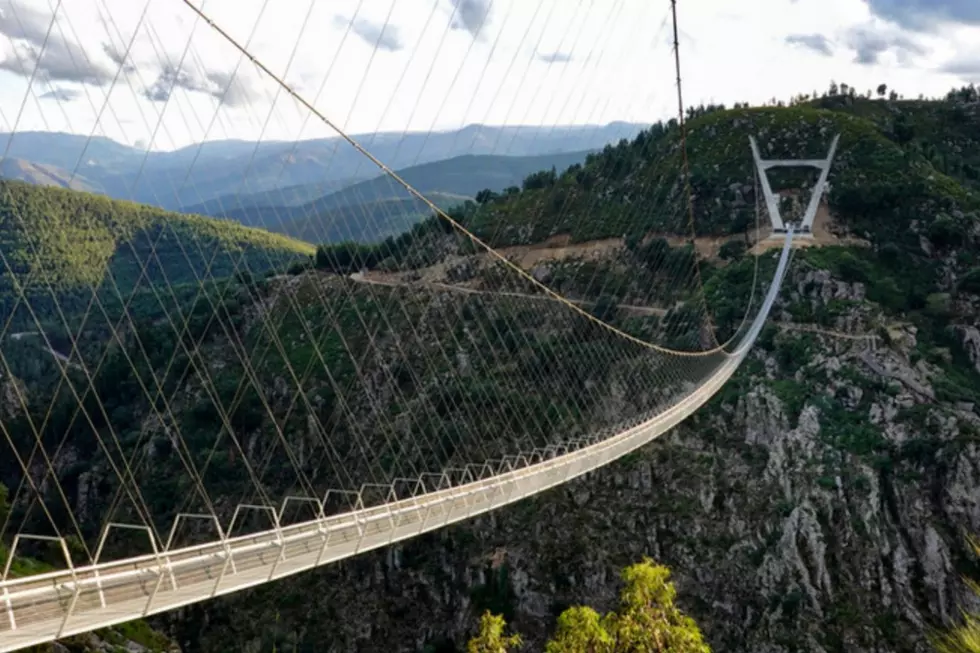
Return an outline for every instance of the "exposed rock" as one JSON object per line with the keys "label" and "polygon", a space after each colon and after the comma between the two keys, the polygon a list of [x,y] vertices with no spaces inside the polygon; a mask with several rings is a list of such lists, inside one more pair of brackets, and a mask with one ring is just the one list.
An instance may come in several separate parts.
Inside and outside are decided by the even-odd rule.
{"label": "exposed rock", "polygon": [[980,330],[974,326],[958,325],[953,328],[958,335],[961,343],[975,369],[980,373]]}

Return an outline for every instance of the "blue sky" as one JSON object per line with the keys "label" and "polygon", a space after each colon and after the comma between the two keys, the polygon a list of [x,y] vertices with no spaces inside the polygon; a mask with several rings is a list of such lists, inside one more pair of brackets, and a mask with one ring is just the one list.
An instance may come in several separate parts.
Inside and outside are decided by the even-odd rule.
{"label": "blue sky", "polygon": [[[676,110],[666,0],[269,0],[194,0],[205,12],[334,121],[354,132],[450,129],[471,123],[544,125],[658,120]],[[0,130],[46,129],[107,136],[124,143],[167,150],[204,139],[290,140],[332,135],[331,131],[282,93],[179,0],[0,0]],[[752,0],[679,0],[681,44],[686,103],[760,101],[824,89],[831,79],[865,89],[885,83],[907,96],[942,94],[954,85],[980,80],[980,3],[975,0]]]}

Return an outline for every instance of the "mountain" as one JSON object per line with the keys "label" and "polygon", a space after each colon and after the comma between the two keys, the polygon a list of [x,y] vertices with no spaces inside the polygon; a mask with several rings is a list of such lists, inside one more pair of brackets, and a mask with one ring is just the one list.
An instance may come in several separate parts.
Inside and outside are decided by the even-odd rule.
{"label": "mountain", "polygon": [[[47,132],[21,132],[12,137],[9,156],[70,170],[81,160],[78,171],[101,192],[116,198],[132,200],[174,210],[196,205],[247,189],[249,193],[261,193],[299,185],[357,182],[375,173],[374,166],[339,137],[294,142],[264,142],[259,144],[236,141],[210,141],[169,152],[146,152],[102,138]],[[441,132],[398,132],[358,135],[353,137],[393,170],[468,154],[500,154],[512,156],[533,156],[595,149],[637,133],[643,126],[626,123],[611,123],[605,126],[529,127],[503,127],[472,125],[456,130]],[[0,134],[0,148],[5,146],[11,135]]]}
{"label": "mountain", "polygon": [[[373,242],[401,233],[432,213],[427,205],[414,197],[385,174],[302,204],[285,206],[257,204],[274,194],[247,196],[238,201],[231,197],[189,208],[188,212],[205,214],[231,219],[246,225],[265,228],[311,242],[323,243],[350,240]],[[509,187],[519,187],[525,177],[539,170],[551,168],[563,170],[586,159],[586,151],[532,157],[466,156],[406,168],[395,172],[439,207],[446,210],[471,198],[484,189],[499,191]],[[294,187],[294,198],[300,196],[306,187]]]}
{"label": "mountain", "polygon": [[[721,341],[736,331],[775,267],[764,229],[755,234],[757,202],[747,135],[756,135],[766,156],[820,156],[837,132],[841,142],[811,246],[795,249],[791,270],[759,341],[738,373],[705,408],[675,430],[603,469],[494,513],[308,573],[186,608],[153,620],[188,651],[299,650],[460,651],[484,609],[503,614],[535,651],[569,604],[609,609],[618,589],[617,570],[648,555],[672,568],[680,607],[694,618],[715,651],[926,653],[930,634],[973,605],[962,577],[979,572],[964,535],[980,532],[980,334],[980,201],[972,177],[980,146],[980,104],[954,95],[940,102],[877,101],[837,95],[782,108],[694,108],[688,128],[694,219],[692,234],[676,124],[660,124],[559,174],[546,169],[528,177],[519,191],[485,195],[453,215],[501,249],[518,266],[623,331],[660,343],[690,348],[703,298]],[[153,297],[142,296],[128,337],[115,344],[94,380],[96,405],[105,405],[123,454],[131,456],[146,510],[168,525],[195,490],[183,467],[185,456],[209,465],[204,481],[217,497],[247,500],[259,491],[287,495],[313,480],[331,487],[400,469],[441,469],[445,460],[483,459],[527,441],[634,416],[689,365],[647,369],[643,352],[530,292],[445,223],[431,218],[377,245],[321,247],[311,268],[263,279],[230,277],[210,303],[159,302],[194,328],[176,370],[167,366],[180,339]],[[44,435],[64,445],[53,464],[85,536],[95,541],[118,488],[108,456],[73,418],[78,408],[58,385],[59,369],[5,341],[0,413],[14,446],[31,449],[34,423],[67,425]],[[78,357],[94,368],[109,340],[101,331],[81,336]],[[168,397],[166,421],[142,388],[143,378],[162,378]],[[0,481],[15,488],[21,476],[11,456],[0,455]],[[26,407],[13,400],[18,382],[34,400]],[[805,191],[789,176],[776,185],[782,191]],[[51,505],[61,505],[51,482],[43,491]]]}
{"label": "mountain", "polygon": [[202,203],[181,207],[180,212],[221,217],[233,211],[245,211],[250,212],[263,207],[294,207],[309,203],[319,198],[336,192],[365,179],[359,178],[352,178],[312,184],[301,184],[255,193],[233,193],[214,198]]}
{"label": "mountain", "polygon": [[50,186],[92,192],[93,188],[88,181],[81,177],[72,175],[69,171],[46,164],[36,164],[24,160],[7,157],[0,161],[0,179],[15,180],[41,186]]}
{"label": "mountain", "polygon": [[[520,186],[524,178],[535,172],[553,167],[563,170],[584,160],[589,152],[569,152],[560,154],[532,156],[465,155],[396,170],[396,174],[423,194],[440,193],[472,198],[480,191],[486,189],[500,191],[511,186]],[[228,196],[200,205],[186,207],[185,212],[231,218],[237,212],[251,212],[254,207],[295,206],[321,200],[315,204],[321,210],[358,205],[387,199],[407,199],[412,196],[386,175],[379,175],[371,179],[331,189],[329,184],[299,185],[274,192],[240,196]],[[261,221],[250,221],[246,223],[259,226]]]}

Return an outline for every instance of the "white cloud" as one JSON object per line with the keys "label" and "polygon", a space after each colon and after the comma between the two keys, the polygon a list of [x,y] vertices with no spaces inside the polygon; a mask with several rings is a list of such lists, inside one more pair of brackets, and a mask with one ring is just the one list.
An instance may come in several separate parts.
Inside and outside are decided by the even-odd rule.
{"label": "white cloud", "polygon": [[[321,85],[325,89],[315,104],[326,116],[353,132],[449,129],[472,123],[507,124],[603,123],[618,120],[648,122],[672,115],[676,105],[667,0],[599,0],[571,3],[565,0],[305,0],[209,0],[203,5],[212,19],[240,43],[248,43],[257,58],[312,100]],[[268,79],[179,0],[75,0],[63,3],[41,62],[47,73],[38,80],[17,128],[63,130],[109,136],[122,142],[146,141],[153,149],[169,149],[207,138],[286,140],[334,135]],[[944,29],[942,41],[932,34],[912,34],[893,24],[884,39],[865,0],[762,0],[734,5],[726,0],[708,0],[679,6],[684,87],[686,102],[758,102],[823,89],[832,78],[863,90],[884,83],[907,95],[941,95],[970,67],[949,65],[963,46],[980,41],[978,28],[965,24]],[[26,16],[27,0],[0,0],[0,32],[0,112],[11,122],[28,90],[23,68],[11,55],[36,62],[55,0],[30,0],[30,21],[12,22],[8,8],[14,4]],[[793,35],[827,39],[821,53],[786,42]],[[364,42],[384,40],[378,54]]]}

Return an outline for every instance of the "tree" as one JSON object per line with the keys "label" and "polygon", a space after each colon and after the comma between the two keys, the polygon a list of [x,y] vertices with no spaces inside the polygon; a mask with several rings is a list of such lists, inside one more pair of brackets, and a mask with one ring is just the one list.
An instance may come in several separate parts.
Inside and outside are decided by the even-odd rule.
{"label": "tree", "polygon": [[503,617],[486,611],[481,618],[479,632],[477,636],[468,642],[467,653],[505,653],[521,645],[522,639],[518,634],[507,636],[503,634],[506,624]]}
{"label": "tree", "polygon": [[676,593],[673,583],[669,582],[670,570],[664,566],[656,564],[648,558],[642,562],[626,568],[621,575],[625,585],[620,595],[620,611],[607,616],[607,627],[615,642],[613,652],[618,653],[710,653],[710,649],[703,641],[701,633],[693,619],[683,614],[674,604]]}
{"label": "tree", "polygon": [[551,170],[545,170],[533,173],[524,179],[523,184],[523,190],[529,190],[545,188],[555,185],[557,179],[557,172],[554,165]]}
{"label": "tree", "polygon": [[576,606],[566,610],[559,616],[554,637],[546,645],[545,653],[576,653],[580,652],[595,653],[604,653],[612,650],[613,640],[603,624],[602,620],[596,611],[589,607]]}
{"label": "tree", "polygon": [[884,98],[887,92],[887,85],[883,83],[877,87],[877,94],[880,98]]}
{"label": "tree", "polygon": [[496,193],[489,189],[483,189],[477,193],[474,199],[477,204],[485,204],[492,201],[496,198]]}
{"label": "tree", "polygon": [[[602,617],[590,607],[578,606],[567,609],[559,616],[554,635],[546,646],[545,653],[711,653],[695,622],[680,611],[674,604],[676,593],[673,583],[669,582],[670,570],[647,559],[623,570],[621,577],[625,584],[620,594],[620,606],[618,612],[612,612]],[[502,636],[505,625],[503,618],[486,613],[482,616],[479,636],[469,642],[468,653],[505,653],[519,638],[515,636],[509,638]]]}

